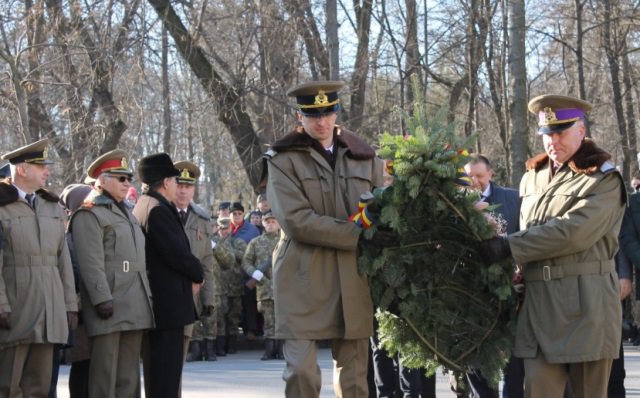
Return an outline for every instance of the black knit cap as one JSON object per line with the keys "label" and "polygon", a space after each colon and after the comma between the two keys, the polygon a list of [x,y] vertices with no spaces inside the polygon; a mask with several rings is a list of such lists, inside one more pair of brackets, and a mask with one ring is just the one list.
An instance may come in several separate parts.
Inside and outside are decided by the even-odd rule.
{"label": "black knit cap", "polygon": [[240,202],[233,202],[230,207],[230,212],[239,211],[240,211],[244,213],[245,209],[244,208]]}
{"label": "black knit cap", "polygon": [[165,153],[158,153],[147,156],[141,159],[137,169],[140,180],[144,183],[150,184],[169,177],[175,177],[180,175],[180,171],[176,169],[169,155]]}

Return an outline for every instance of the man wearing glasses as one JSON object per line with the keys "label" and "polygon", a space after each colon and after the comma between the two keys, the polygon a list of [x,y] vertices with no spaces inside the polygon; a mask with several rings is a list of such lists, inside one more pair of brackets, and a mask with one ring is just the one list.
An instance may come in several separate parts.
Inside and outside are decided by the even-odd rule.
{"label": "man wearing glasses", "polygon": [[134,397],[139,381],[139,362],[143,330],[153,328],[153,317],[150,291],[145,262],[145,237],[139,224],[124,201],[131,184],[133,172],[128,168],[127,155],[124,151],[115,149],[101,156],[89,166],[87,175],[96,179],[94,188],[89,194],[80,208],[72,215],[71,228],[81,281],[84,323],[90,338],[91,356],[89,375],[89,397]]}

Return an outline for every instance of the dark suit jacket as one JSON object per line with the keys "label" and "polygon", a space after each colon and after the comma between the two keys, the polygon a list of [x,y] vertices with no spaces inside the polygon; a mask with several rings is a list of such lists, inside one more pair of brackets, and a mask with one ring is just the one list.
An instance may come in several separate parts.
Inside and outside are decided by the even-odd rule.
{"label": "dark suit jacket", "polygon": [[494,212],[501,214],[507,223],[507,233],[510,234],[519,231],[520,200],[518,191],[514,189],[502,187],[490,181],[491,187],[491,195],[484,200],[491,205],[497,204],[501,204]]}
{"label": "dark suit jacket", "polygon": [[149,281],[153,299],[153,308],[156,324],[156,329],[174,329],[193,323],[197,318],[192,292],[192,282],[201,283],[204,277],[203,267],[200,262],[191,252],[189,242],[175,207],[161,195],[155,192],[149,192],[141,197],[132,212],[142,226],[146,238],[145,249],[147,270],[149,274]]}
{"label": "dark suit jacket", "polygon": [[[620,249],[632,264],[635,266],[636,270],[636,286],[640,286],[640,272],[637,271],[640,269],[640,193],[634,193],[629,196],[628,202],[628,206],[625,211],[619,236]],[[636,299],[640,299],[640,289],[636,289]]]}

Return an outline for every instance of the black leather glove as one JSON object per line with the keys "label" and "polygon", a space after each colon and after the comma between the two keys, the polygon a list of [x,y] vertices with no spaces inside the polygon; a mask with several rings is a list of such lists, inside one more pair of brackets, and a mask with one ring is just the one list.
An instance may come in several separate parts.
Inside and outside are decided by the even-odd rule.
{"label": "black leather glove", "polygon": [[495,263],[511,256],[511,251],[507,236],[498,236],[490,239],[485,240],[480,243],[480,249],[479,247],[480,254],[484,263],[488,265]]}
{"label": "black leather glove", "polygon": [[78,325],[78,314],[79,313],[70,311],[71,312],[67,312],[67,317],[69,330],[72,331],[76,329]]}
{"label": "black leather glove", "polygon": [[208,317],[213,315],[214,307],[213,305],[206,305],[205,307],[204,305],[200,315],[202,317]]}
{"label": "black leather glove", "polygon": [[113,300],[110,300],[103,302],[96,305],[95,308],[97,313],[100,318],[105,320],[111,318],[113,314],[114,310],[113,309]]}
{"label": "black leather glove", "polygon": [[8,330],[11,328],[11,324],[10,320],[11,312],[3,312],[5,313],[0,313],[0,329],[4,329]]}
{"label": "black leather glove", "polygon": [[361,234],[359,240],[359,245],[366,247],[391,247],[400,245],[399,244],[398,238],[394,231],[382,229],[378,229],[372,237],[371,239],[364,238],[364,234]]}

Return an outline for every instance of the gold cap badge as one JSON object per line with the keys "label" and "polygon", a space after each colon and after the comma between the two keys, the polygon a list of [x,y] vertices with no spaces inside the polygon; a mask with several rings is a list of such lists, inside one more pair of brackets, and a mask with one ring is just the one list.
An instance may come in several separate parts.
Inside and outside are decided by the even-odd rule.
{"label": "gold cap badge", "polygon": [[328,97],[325,92],[324,90],[319,90],[317,95],[315,97],[314,105],[323,105],[328,104]]}
{"label": "gold cap badge", "polygon": [[557,118],[555,113],[550,107],[546,107],[543,109],[545,117],[545,121],[548,123],[555,122],[557,121]]}

